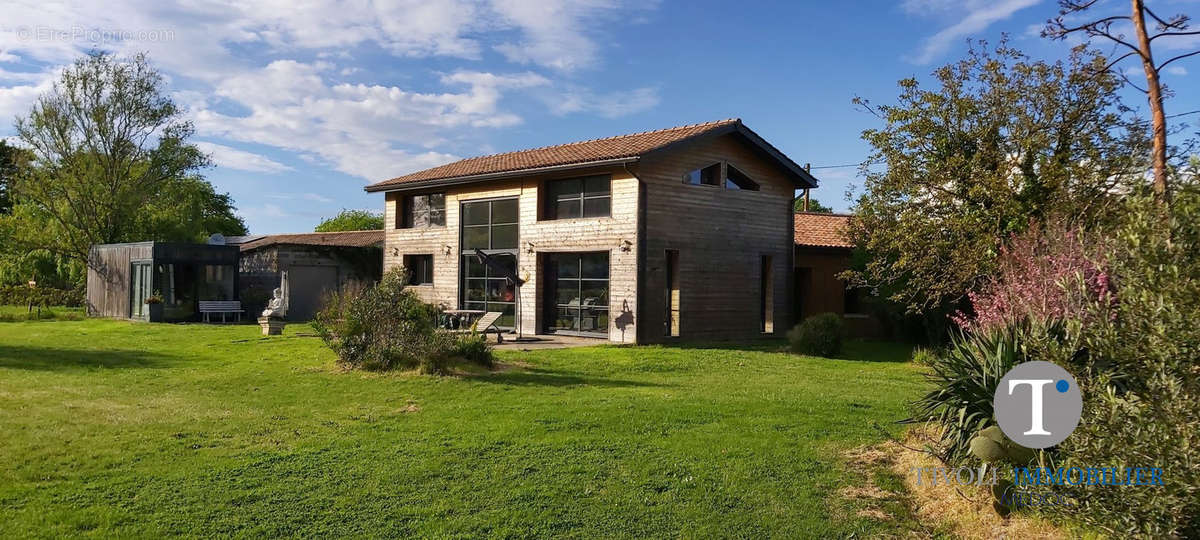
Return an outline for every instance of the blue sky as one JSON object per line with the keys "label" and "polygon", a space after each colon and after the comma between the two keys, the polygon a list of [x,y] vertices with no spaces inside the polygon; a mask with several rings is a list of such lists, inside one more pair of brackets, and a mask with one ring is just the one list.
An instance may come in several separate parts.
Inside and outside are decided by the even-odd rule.
{"label": "blue sky", "polygon": [[[11,118],[24,113],[66,62],[95,47],[122,53],[145,51],[169,79],[169,89],[197,126],[196,141],[217,163],[205,174],[218,189],[232,194],[252,233],[305,231],[342,208],[382,209],[382,195],[363,193],[363,185],[464,157],[738,116],[796,161],[819,167],[860,162],[868,152],[858,135],[877,121],[850,103],[856,94],[878,103],[894,100],[897,80],[911,75],[925,80],[933,68],[962,56],[968,37],[994,40],[1007,31],[1016,46],[1039,58],[1060,58],[1070,45],[1037,38],[1037,31],[1058,9],[1051,0],[909,0],[894,2],[667,2],[604,0],[479,0],[324,3],[262,2],[69,2],[8,0],[0,27],[0,137],[12,136]],[[1164,78],[1175,93],[1167,113],[1200,109],[1200,57],[1179,62]],[[846,190],[856,184],[854,168],[815,169],[822,184],[815,196],[838,210],[847,210]],[[1159,12],[1200,14],[1197,0],[1152,0]],[[1125,1],[1102,0],[1101,10],[1128,10]],[[1200,39],[1164,43],[1170,48],[1200,48]],[[1145,111],[1145,98],[1131,92],[1126,102]]]}

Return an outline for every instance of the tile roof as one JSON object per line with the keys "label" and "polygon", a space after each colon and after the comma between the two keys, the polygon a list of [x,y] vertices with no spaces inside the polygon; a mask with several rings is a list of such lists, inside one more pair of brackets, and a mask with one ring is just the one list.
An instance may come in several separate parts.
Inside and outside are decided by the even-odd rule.
{"label": "tile roof", "polygon": [[684,140],[724,128],[741,126],[741,119],[730,119],[564,144],[465,159],[383,181],[367,186],[367,191],[377,191],[408,183],[444,180],[525,170],[628,158],[632,160],[644,154]]}
{"label": "tile roof", "polygon": [[810,212],[799,212],[794,215],[794,241],[796,245],[806,246],[850,248],[854,246],[845,236],[850,215]]}
{"label": "tile roof", "polygon": [[267,235],[252,241],[240,245],[240,250],[244,252],[269,246],[282,244],[316,246],[347,247],[368,247],[382,244],[384,240],[384,230],[368,230],[364,231],[330,232],[324,233],[302,233]]}

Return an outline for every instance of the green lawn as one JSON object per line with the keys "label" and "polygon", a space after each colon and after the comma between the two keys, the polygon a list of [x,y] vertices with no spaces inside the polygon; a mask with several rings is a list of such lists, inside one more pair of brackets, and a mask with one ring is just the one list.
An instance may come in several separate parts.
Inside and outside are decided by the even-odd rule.
{"label": "green lawn", "polygon": [[503,362],[522,366],[486,375],[441,378],[404,374],[343,373],[306,326],[291,325],[283,337],[262,339],[254,326],[167,325],[88,321],[0,322],[0,537],[81,535],[116,536],[237,536],[324,535],[455,537],[502,536],[726,537],[872,535],[906,526],[903,520],[881,523],[857,516],[854,505],[835,496],[839,487],[864,480],[843,470],[842,450],[881,439],[871,425],[901,419],[923,385],[903,346],[854,343],[843,360],[817,359],[780,353],[778,343],[753,347],[606,347],[498,354]]}

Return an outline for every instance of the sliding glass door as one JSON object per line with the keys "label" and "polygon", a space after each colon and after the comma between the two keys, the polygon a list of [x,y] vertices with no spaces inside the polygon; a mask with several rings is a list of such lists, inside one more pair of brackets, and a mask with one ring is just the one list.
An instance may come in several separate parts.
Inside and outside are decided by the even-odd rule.
{"label": "sliding glass door", "polygon": [[586,335],[604,336],[608,335],[609,319],[609,254],[605,252],[589,253],[550,253],[545,255],[544,272],[546,287],[544,298],[547,332],[574,333]]}
{"label": "sliding glass door", "polygon": [[153,294],[153,282],[151,270],[151,264],[148,262],[136,262],[131,264],[131,297],[130,314],[131,318],[147,319],[149,315],[148,305],[144,302]]}

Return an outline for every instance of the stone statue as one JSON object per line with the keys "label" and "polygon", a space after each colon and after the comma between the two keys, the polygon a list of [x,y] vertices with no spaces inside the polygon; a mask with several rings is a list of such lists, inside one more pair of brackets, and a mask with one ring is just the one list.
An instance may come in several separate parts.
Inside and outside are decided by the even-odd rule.
{"label": "stone statue", "polygon": [[266,308],[262,313],[261,317],[278,318],[283,318],[284,312],[284,301],[281,288],[277,288],[273,290],[273,295]]}
{"label": "stone statue", "polygon": [[282,319],[286,317],[288,305],[287,301],[289,289],[287,270],[281,273],[281,286],[273,290],[273,295],[266,308],[262,313],[262,317]]}

